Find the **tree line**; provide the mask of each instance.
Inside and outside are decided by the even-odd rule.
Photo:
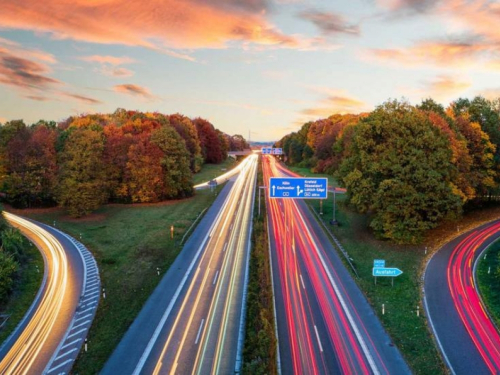
[[[29,126],[21,120],[10,121],[0,126],[0,191],[5,201],[19,208],[59,205],[66,208],[69,214],[75,217],[83,216],[95,210],[101,205],[109,202],[130,203],[156,202],[168,199],[186,198],[193,195],[192,174],[199,171],[204,163],[219,163],[226,159],[228,151],[249,148],[245,139],[240,135],[229,136],[217,129],[207,120],[200,118],[191,119],[180,114],[167,115],[159,113],[146,113],[117,109],[113,114],[93,114],[71,117],[59,123],[41,120]]]
[[[287,163],[312,168],[314,172],[333,174],[347,190],[347,203],[359,212],[370,214],[370,225],[376,235],[400,243],[419,243],[427,230],[435,227],[444,220],[458,218],[462,215],[464,206],[471,202],[488,199],[497,194],[500,180],[500,100],[491,101],[479,96],[471,100],[462,98],[453,102],[446,108],[431,99],[424,100],[420,105],[414,106],[405,101],[389,100],[369,113],[340,115],[336,114],[324,119],[304,124],[301,129],[282,138],[275,146],[283,148]]]

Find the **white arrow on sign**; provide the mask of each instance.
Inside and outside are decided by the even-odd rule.
[[[297,186],[297,196],[301,195],[299,194],[303,192],[302,189],[301,191],[299,186]]]
[[[273,196],[275,196],[275,190],[276,186],[274,184],[272,188],[273,188]]]

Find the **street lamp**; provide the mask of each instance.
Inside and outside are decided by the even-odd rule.
[[[337,220],[336,219],[336,189],[337,188],[333,187],[333,217],[331,221],[330,222],[331,225],[335,225],[334,226],[339,224]]]

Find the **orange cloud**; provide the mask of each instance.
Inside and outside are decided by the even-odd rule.
[[[193,59],[192,57],[170,50],[208,48],[225,48],[232,42],[243,42],[255,45],[291,48],[304,48],[313,43],[296,36],[288,36],[266,21],[264,13],[255,10],[266,6],[266,1],[245,0],[234,2],[221,0],[208,3],[200,0],[152,0],[148,1],[136,0],[123,1],[119,0],[46,0],[42,1],[22,0],[3,0],[0,15],[0,23],[4,29],[17,29],[48,33],[55,38],[78,40],[97,43],[135,45],[157,49],[179,58]]]
[[[343,114],[348,113],[358,113],[365,109],[366,109],[366,103],[350,96],[344,92],[320,88],[313,88],[314,91],[328,95],[319,102],[316,106],[304,109],[300,112],[303,117],[305,115],[306,121],[298,120],[306,123],[307,120],[315,120],[319,118],[325,118],[337,113]]]
[[[305,20],[309,21],[316,25],[320,29],[322,33],[326,35],[331,34],[337,34],[341,33],[346,34],[359,35],[360,31],[359,26],[347,23],[345,19],[340,15],[334,13],[326,12],[315,11],[309,10],[309,11],[300,12],[299,16]]]
[[[117,92],[135,96],[141,96],[145,98],[150,99],[154,98],[154,97],[147,88],[139,86],[140,85],[130,84],[121,84],[123,85],[118,85],[114,86],[114,90]]]
[[[459,80],[450,76],[443,75],[437,77],[433,80],[424,82],[425,87],[423,91],[423,96],[428,97],[432,97],[441,100],[450,98],[457,95],[465,90],[471,86],[471,83]]]
[[[64,92],[65,93],[60,93],[63,95],[77,100],[83,103],[92,105],[99,104],[103,104],[101,101],[88,97],[76,94]]]
[[[125,64],[130,64],[135,62],[133,58],[126,57],[102,56],[100,55],[94,55],[90,56],[84,56],[79,59],[85,61],[92,63],[97,63],[101,65],[100,69],[95,69],[99,72],[104,75],[112,77],[118,77],[122,78],[126,77],[130,77],[134,75],[134,72],[128,69],[118,66]]]
[[[480,95],[489,100],[493,100],[492,101],[500,99],[500,88],[495,88],[497,89],[486,89],[481,91],[480,94]]]

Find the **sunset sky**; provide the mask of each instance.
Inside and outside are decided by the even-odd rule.
[[[500,96],[500,4],[493,1],[435,0],[212,0],[0,0],[0,121],[23,118],[28,124],[41,119],[57,121],[79,113],[113,112],[117,107],[207,118],[218,128],[230,134],[251,135],[252,140],[275,140],[299,128],[302,123],[337,113],[368,111],[390,98],[408,98],[414,105],[431,96],[444,105],[461,96],[471,98],[479,93],[491,99]]]

